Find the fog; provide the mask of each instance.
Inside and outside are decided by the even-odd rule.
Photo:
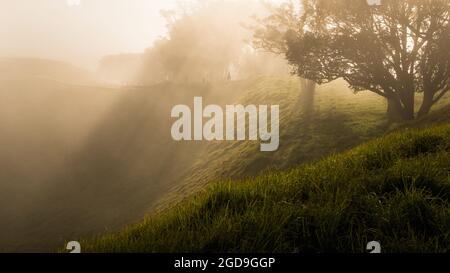
[[[159,14],[160,10],[173,9],[176,5],[176,0],[135,0],[131,1],[121,0],[81,0],[80,6],[69,6],[66,0],[17,0],[13,1],[4,0],[0,2],[0,39],[5,42],[0,43],[0,56],[20,56],[46,58],[66,61],[85,68],[94,69],[102,55],[125,52],[141,52],[159,37],[165,35],[166,29],[165,20]]]
[[[167,34],[166,21],[159,13],[163,10],[171,10],[181,6],[188,6],[197,1],[193,0],[86,0],[80,0],[80,5],[76,6],[69,5],[67,0],[1,0],[0,5],[0,40],[5,42],[0,43],[0,57],[10,56],[19,57],[34,57],[61,60],[92,70],[96,69],[98,62],[104,55],[122,53],[133,53],[142,52],[158,38]],[[271,0],[276,3],[282,0]]]
[[[65,241],[98,234],[108,230],[115,230],[141,219],[174,186],[190,175],[192,165],[201,158],[206,145],[175,143],[170,136],[170,109],[177,104],[189,104],[194,96],[203,96],[206,101],[224,105],[234,103],[246,87],[231,82],[259,75],[287,74],[287,66],[284,60],[269,54],[257,54],[244,40],[250,37],[249,31],[239,25],[263,9],[254,1],[218,1],[132,0],[81,0],[80,5],[72,6],[65,0],[1,0],[0,6],[0,128],[0,251],[54,251],[62,246]]]

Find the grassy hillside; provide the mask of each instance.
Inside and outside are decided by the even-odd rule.
[[[165,208],[205,188],[211,181],[235,179],[242,179],[270,171],[287,170],[300,164],[317,161],[333,152],[341,152],[382,134],[393,127],[384,119],[385,101],[370,93],[353,94],[341,81],[320,87],[317,93],[315,113],[311,119],[305,119],[299,106],[299,80],[294,77],[263,77],[239,81],[215,83],[210,85],[179,83],[166,83],[149,87],[127,89],[104,87],[88,79],[84,72],[62,63],[42,60],[10,60],[0,62],[0,70],[11,76],[0,76],[0,131],[1,135],[0,158],[0,251],[51,251],[67,240],[89,237],[107,231],[118,231],[129,224],[138,222],[147,214],[158,208]],[[281,148],[275,153],[260,153],[258,142],[175,143],[170,136],[170,111],[175,104],[193,104],[193,96],[203,96],[206,104],[279,104],[281,108]]]
[[[186,177],[177,185],[173,187],[168,195],[161,200],[158,207],[163,209],[170,204],[176,203],[196,191],[201,190],[212,180],[240,179],[257,175],[272,170],[285,170],[301,164],[315,162],[332,153],[336,153],[345,151],[374,138],[381,136],[393,130],[407,126],[412,127],[430,124],[438,124],[450,120],[450,114],[445,106],[450,104],[450,96],[445,97],[434,109],[433,113],[421,120],[406,124],[392,124],[386,118],[386,103],[384,99],[370,92],[363,92],[356,94],[349,90],[343,80],[317,87],[314,111],[311,117],[305,117],[302,111],[298,88],[300,84],[296,77],[261,77],[261,78],[245,81],[247,86],[235,102],[244,104],[279,104],[281,109],[280,132],[280,147],[278,151],[270,153],[260,153],[259,148],[259,143],[249,142],[217,142],[207,143],[200,156],[196,158]]]
[[[81,149],[68,157],[61,172],[50,180],[48,194],[36,205],[36,211],[43,211],[48,218],[45,223],[35,226],[35,222],[43,222],[41,214],[31,215],[32,223],[28,230],[35,230],[37,234],[53,234],[46,237],[46,244],[36,243],[46,249],[67,239],[87,237],[107,231],[117,231],[130,224],[138,222],[147,214],[158,208],[165,208],[205,188],[210,181],[248,177],[272,170],[285,170],[302,163],[315,161],[333,152],[342,151],[385,133],[390,126],[384,118],[385,101],[370,93],[355,95],[340,82],[320,87],[317,93],[315,114],[311,120],[305,120],[298,105],[299,81],[294,77],[262,77],[253,79],[208,85],[167,83],[145,88],[125,90],[120,98],[97,127],[93,130]],[[193,96],[203,96],[206,104],[279,104],[281,108],[281,146],[278,152],[269,154],[259,152],[259,144],[254,142],[216,142],[208,143],[174,142],[170,135],[170,110],[176,104],[193,104]]]
[[[312,132],[304,131],[305,124],[298,108],[299,81],[294,77],[263,77],[249,80],[217,83],[212,85],[167,83],[139,89],[122,89],[117,99],[98,124],[91,130],[79,149],[67,154],[56,173],[49,177],[40,191],[46,193],[32,200],[32,208],[24,217],[21,228],[26,234],[16,231],[20,238],[27,238],[26,247],[34,246],[33,250],[44,251],[54,249],[68,239],[86,237],[112,230],[117,231],[128,225],[139,221],[148,213],[155,209],[177,201],[201,189],[210,181],[255,175],[268,169],[285,169],[308,160],[313,160],[333,151],[351,147],[383,132],[384,122],[382,118],[385,106],[382,100],[369,94],[356,96],[341,84],[325,86],[319,90],[317,98],[317,121],[311,124]],[[205,103],[224,104],[249,103],[280,104],[282,124],[281,131],[281,149],[276,153],[267,154],[259,152],[259,144],[254,142],[230,142],[208,143],[174,142],[170,135],[171,120],[170,111],[175,104],[193,104],[193,96],[204,96]],[[354,129],[338,125],[335,116],[347,115],[345,119]],[[378,108],[375,114],[369,113],[371,107]]]
[[[409,129],[386,136],[344,153],[330,156],[320,162],[300,166],[289,171],[275,172],[241,181],[218,182],[213,184],[194,197],[172,208],[149,217],[141,224],[130,227],[122,232],[103,236],[94,240],[83,242],[83,250],[90,252],[365,252],[366,243],[373,240],[381,241],[385,252],[450,252],[450,124],[427,129]]]
[[[441,199],[441,186],[433,186],[434,181],[447,190],[449,167],[445,149],[438,153],[418,150],[417,155],[405,155],[402,149],[415,149],[411,136],[427,143],[429,134],[431,143],[436,135],[447,140],[448,128],[431,129],[427,132],[413,131],[400,131],[404,128],[426,127],[449,122],[450,115],[447,98],[438,105],[433,113],[424,119],[404,125],[389,124],[384,118],[385,102],[369,93],[354,95],[340,82],[320,87],[317,93],[315,114],[311,120],[306,121],[297,105],[298,80],[294,78],[265,78],[235,83],[244,88],[234,100],[240,103],[277,103],[281,105],[281,146],[279,151],[270,155],[258,152],[258,144],[249,142],[227,143],[209,143],[201,149],[192,166],[188,168],[186,174],[160,202],[159,211],[154,213],[143,222],[120,233],[114,233],[86,243],[88,251],[239,251],[363,251],[367,240],[383,240],[393,242],[386,247],[391,251],[444,251],[448,234],[445,230],[448,226],[448,205],[445,193]],[[408,214],[409,199],[415,192],[419,194],[419,203],[425,201],[426,208],[437,214],[438,230],[413,230],[405,236],[405,226],[420,228],[410,215],[423,212],[412,209]],[[343,151],[383,134],[393,130],[401,132],[337,156],[327,157],[330,153]],[[423,173],[434,191],[407,181],[420,179]],[[345,235],[357,237],[352,244],[328,241]],[[372,167],[360,168],[364,164],[382,164],[376,161],[388,156],[392,158],[376,168]],[[396,212],[393,204],[400,201],[406,198],[405,208],[399,207]],[[415,168],[428,160],[432,160],[429,167]],[[290,170],[294,166],[309,162],[317,162]],[[393,228],[399,221],[406,221],[403,225]],[[296,239],[300,230],[306,233]],[[405,166],[405,174],[400,170],[401,166]],[[428,221],[426,217],[419,216],[424,222]],[[370,215],[380,207],[380,212]],[[426,239],[435,240],[424,244]],[[400,240],[407,243],[396,245]],[[442,235],[431,236],[429,232]],[[321,228],[325,234],[319,234]],[[407,184],[401,185],[400,180]]]

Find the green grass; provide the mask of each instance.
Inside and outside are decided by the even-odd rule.
[[[406,129],[375,140],[343,153],[329,156],[319,162],[303,165],[284,172],[275,171],[255,177],[242,180],[213,183],[194,196],[172,207],[149,216],[142,223],[132,226],[121,232],[104,235],[82,243],[84,252],[259,252],[281,253],[314,252],[365,252],[366,243],[373,240],[381,241],[384,252],[448,252],[450,248],[450,124],[424,129]]]
[[[438,124],[450,120],[450,108],[444,108],[450,101],[450,96],[446,96],[433,110],[433,114],[429,115],[425,119],[404,125],[390,123],[386,117],[387,104],[385,99],[371,92],[361,92],[356,94],[348,89],[344,81],[339,80],[332,83],[320,86],[316,90],[313,115],[306,119],[302,112],[302,103],[299,96],[300,80],[296,77],[272,77],[262,77],[213,86],[212,93],[228,95],[232,89],[235,97],[226,103],[255,104],[280,104],[280,146],[277,152],[269,153],[260,153],[258,142],[215,142],[202,144],[203,149],[197,157],[193,157],[193,163],[178,184],[171,188],[169,194],[164,195],[162,199],[155,205],[158,209],[166,207],[204,189],[211,181],[235,179],[241,180],[248,177],[259,175],[268,171],[280,171],[287,170],[302,164],[316,162],[333,153],[343,152],[372,139],[380,137],[393,130],[407,126],[423,126],[423,124]]]
[[[235,104],[261,104],[280,105],[280,147],[276,152],[268,153],[260,153],[260,142],[214,142],[202,144],[203,150],[199,156],[193,158],[193,164],[187,172],[185,177],[162,198],[156,206],[161,209],[171,203],[175,203],[197,191],[202,190],[210,181],[234,179],[241,179],[261,174],[270,170],[286,170],[304,163],[314,162],[332,153],[345,151],[366,141],[382,135],[389,129],[390,125],[385,117],[386,103],[383,98],[369,92],[355,94],[347,88],[344,82],[340,81],[318,87],[316,92],[314,113],[308,120],[302,113],[302,106],[299,88],[300,82],[297,77],[262,77],[229,83],[229,84],[213,86],[213,94],[227,94],[232,90],[237,90],[239,95],[226,103]]]

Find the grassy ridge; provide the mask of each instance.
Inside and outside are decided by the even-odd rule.
[[[370,92],[363,92],[355,94],[347,88],[345,82],[341,80],[317,87],[314,102],[314,111],[311,116],[305,117],[299,92],[300,83],[298,77],[260,77],[222,86],[214,86],[218,89],[213,92],[227,95],[232,90],[238,90],[239,97],[227,102],[231,103],[250,104],[275,104],[280,105],[280,146],[277,152],[269,153],[260,153],[258,142],[220,142],[202,143],[204,149],[194,161],[186,176],[175,186],[158,202],[157,207],[164,208],[183,199],[204,188],[210,181],[225,180],[241,180],[245,178],[259,175],[267,170],[278,171],[288,170],[301,164],[315,162],[333,153],[340,153],[368,141],[381,136],[392,130],[407,126],[411,127],[442,123],[450,120],[450,110],[444,106],[450,103],[450,96],[446,96],[425,119],[404,125],[390,123],[386,118],[386,101],[381,97]],[[420,102],[420,96],[416,99]]]
[[[305,165],[283,172],[275,172],[238,182],[234,181],[214,183],[202,192],[172,208],[150,216],[139,225],[132,226],[120,233],[106,235],[82,243],[85,252],[364,252],[367,241],[380,240],[385,252],[448,252],[450,248],[450,124],[437,127],[425,129],[407,129],[370,142],[345,153],[331,156],[317,163]]]
[[[197,191],[201,190],[212,181],[232,179],[236,180],[258,175],[268,170],[286,170],[299,165],[316,161],[334,152],[342,152],[385,133],[390,124],[385,118],[386,105],[384,99],[369,92],[356,95],[340,81],[321,86],[316,90],[314,114],[307,119],[303,113],[302,105],[299,88],[300,84],[298,77],[261,77],[218,87],[223,89],[213,91],[227,95],[232,90],[239,89],[239,96],[233,100],[226,101],[232,104],[280,105],[280,146],[277,152],[269,153],[261,153],[259,143],[250,141],[232,142],[206,142],[202,144],[205,148],[193,162],[185,178],[160,200],[157,208],[165,208],[168,204],[175,203]]]

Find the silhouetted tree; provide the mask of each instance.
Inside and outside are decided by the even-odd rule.
[[[435,103],[439,101],[450,89],[450,30],[449,26],[450,12],[450,0],[384,0],[380,6],[369,6],[367,0],[303,0],[304,11],[301,20],[296,19],[285,35],[287,58],[295,67],[298,75],[321,84],[343,78],[354,91],[369,90],[387,99],[388,103],[388,114],[391,119],[402,120],[410,120],[415,118],[416,93],[423,93],[423,99],[417,115],[422,116],[427,114]]]

